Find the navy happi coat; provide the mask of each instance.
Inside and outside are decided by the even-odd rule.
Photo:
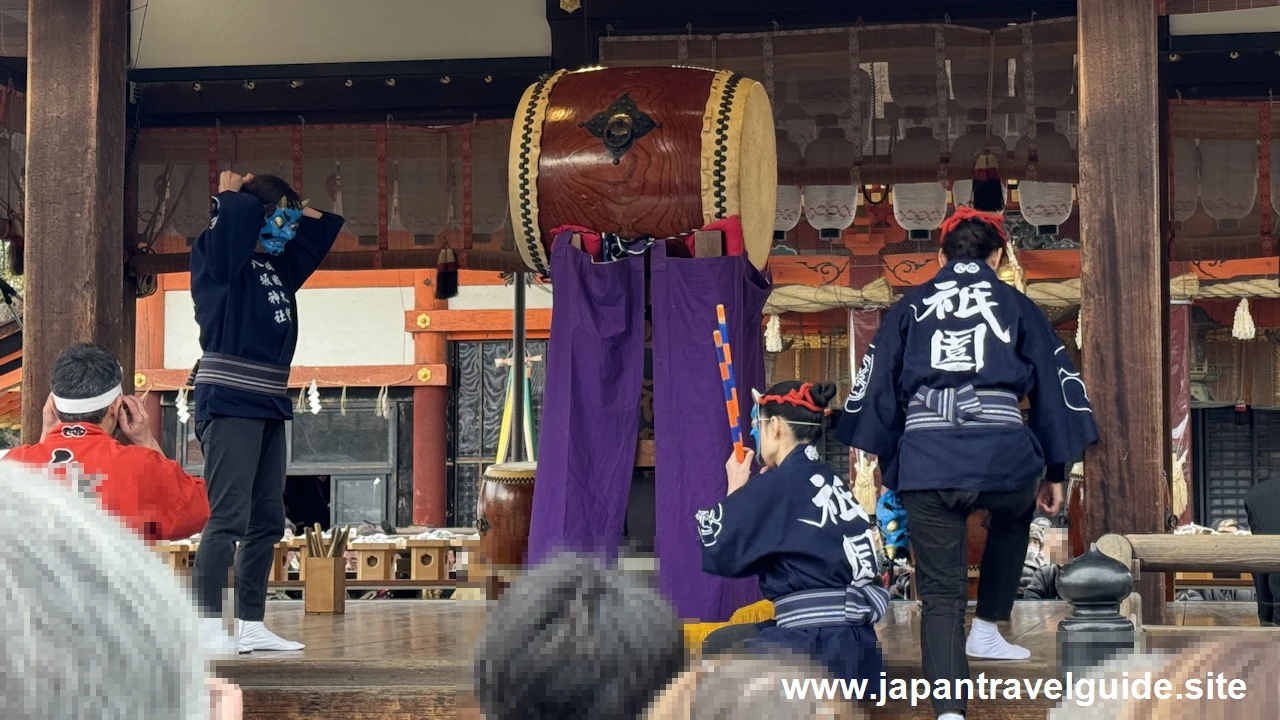
[[[258,240],[265,219],[262,203],[249,193],[229,191],[215,197],[211,223],[193,244],[190,259],[191,289],[202,350],[244,358],[251,361],[290,366],[298,338],[296,293],[327,256],[344,224],[342,217],[324,212],[321,218],[301,217],[296,237],[287,243],[281,256],[258,251]],[[260,394],[215,384],[197,383],[194,390],[197,422],[217,417],[253,418],[286,420],[292,418],[292,401],[288,397]]]
[[[877,678],[882,664],[873,625],[884,613],[889,594],[880,585],[874,535],[867,513],[859,506],[848,487],[819,457],[815,447],[803,444],[790,453],[778,467],[753,478],[715,507],[697,512],[704,573],[731,578],[758,576],[762,596],[775,603],[776,620],[761,624],[759,636],[750,644],[758,648],[779,647],[810,656],[826,665],[838,678]],[[825,620],[794,622],[803,611],[789,611],[788,597],[795,598],[809,591],[828,591],[849,603],[847,614],[833,609]]]
[[[1065,467],[1080,459],[1085,449],[1099,440],[1085,386],[1048,318],[1028,297],[1005,283],[982,261],[951,261],[931,281],[913,290],[887,311],[856,376],[836,433],[844,443],[880,456],[884,484],[898,491],[933,490],[1012,491],[1038,481],[1047,469],[1050,481],[1065,480]],[[1024,420],[1016,404],[1025,397],[1031,406]]]

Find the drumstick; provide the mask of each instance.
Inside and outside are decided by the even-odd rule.
[[[745,449],[743,443],[739,409],[731,361],[731,353],[729,345],[723,341],[723,337],[720,331],[713,331],[713,338],[716,344],[723,389],[729,423],[731,439],[737,461],[742,462],[745,458]]]

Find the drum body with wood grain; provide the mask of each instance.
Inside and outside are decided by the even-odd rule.
[[[744,250],[756,268],[764,268],[771,247],[776,199],[777,165],[774,122],[768,96],[760,83],[732,73],[689,68],[643,67],[559,72],[529,87],[522,99],[515,117],[509,157],[509,204],[517,245],[528,267],[545,275],[549,266],[551,230],[567,224],[631,238],[669,238],[701,228],[715,221],[737,215],[743,224]]]
[[[494,465],[486,469],[479,495],[477,514],[477,526],[480,533],[479,555],[482,561],[491,566],[501,568],[517,568],[523,565],[527,549],[532,511],[536,462],[521,462]]]

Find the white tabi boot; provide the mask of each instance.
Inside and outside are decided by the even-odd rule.
[[[968,657],[973,658],[993,660],[1025,660],[1030,658],[1031,652],[1026,648],[1012,644],[1005,640],[1000,633],[996,623],[974,618],[966,644],[966,653]]]
[[[301,651],[306,645],[284,639],[279,637],[266,628],[264,623],[260,621],[249,621],[237,620],[239,639],[239,652],[244,653],[259,651]]]
[[[228,634],[221,618],[201,618],[201,631],[205,653],[211,659],[224,659],[236,657],[239,652],[247,652],[239,649],[237,639]]]

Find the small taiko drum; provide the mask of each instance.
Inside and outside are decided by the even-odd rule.
[[[672,238],[735,215],[742,223],[744,251],[757,268],[764,269],[771,248],[776,201],[777,161],[773,116],[768,96],[762,84],[734,73],[680,67],[641,67],[560,71],[527,89],[516,112],[509,156],[509,204],[517,245],[528,267],[547,275],[552,230],[568,224],[626,237]]]
[[[516,568],[523,565],[527,549],[530,529],[536,469],[536,462],[518,462],[494,465],[486,469],[478,500],[477,525],[480,535],[479,551],[482,560],[491,566],[503,568]]]

